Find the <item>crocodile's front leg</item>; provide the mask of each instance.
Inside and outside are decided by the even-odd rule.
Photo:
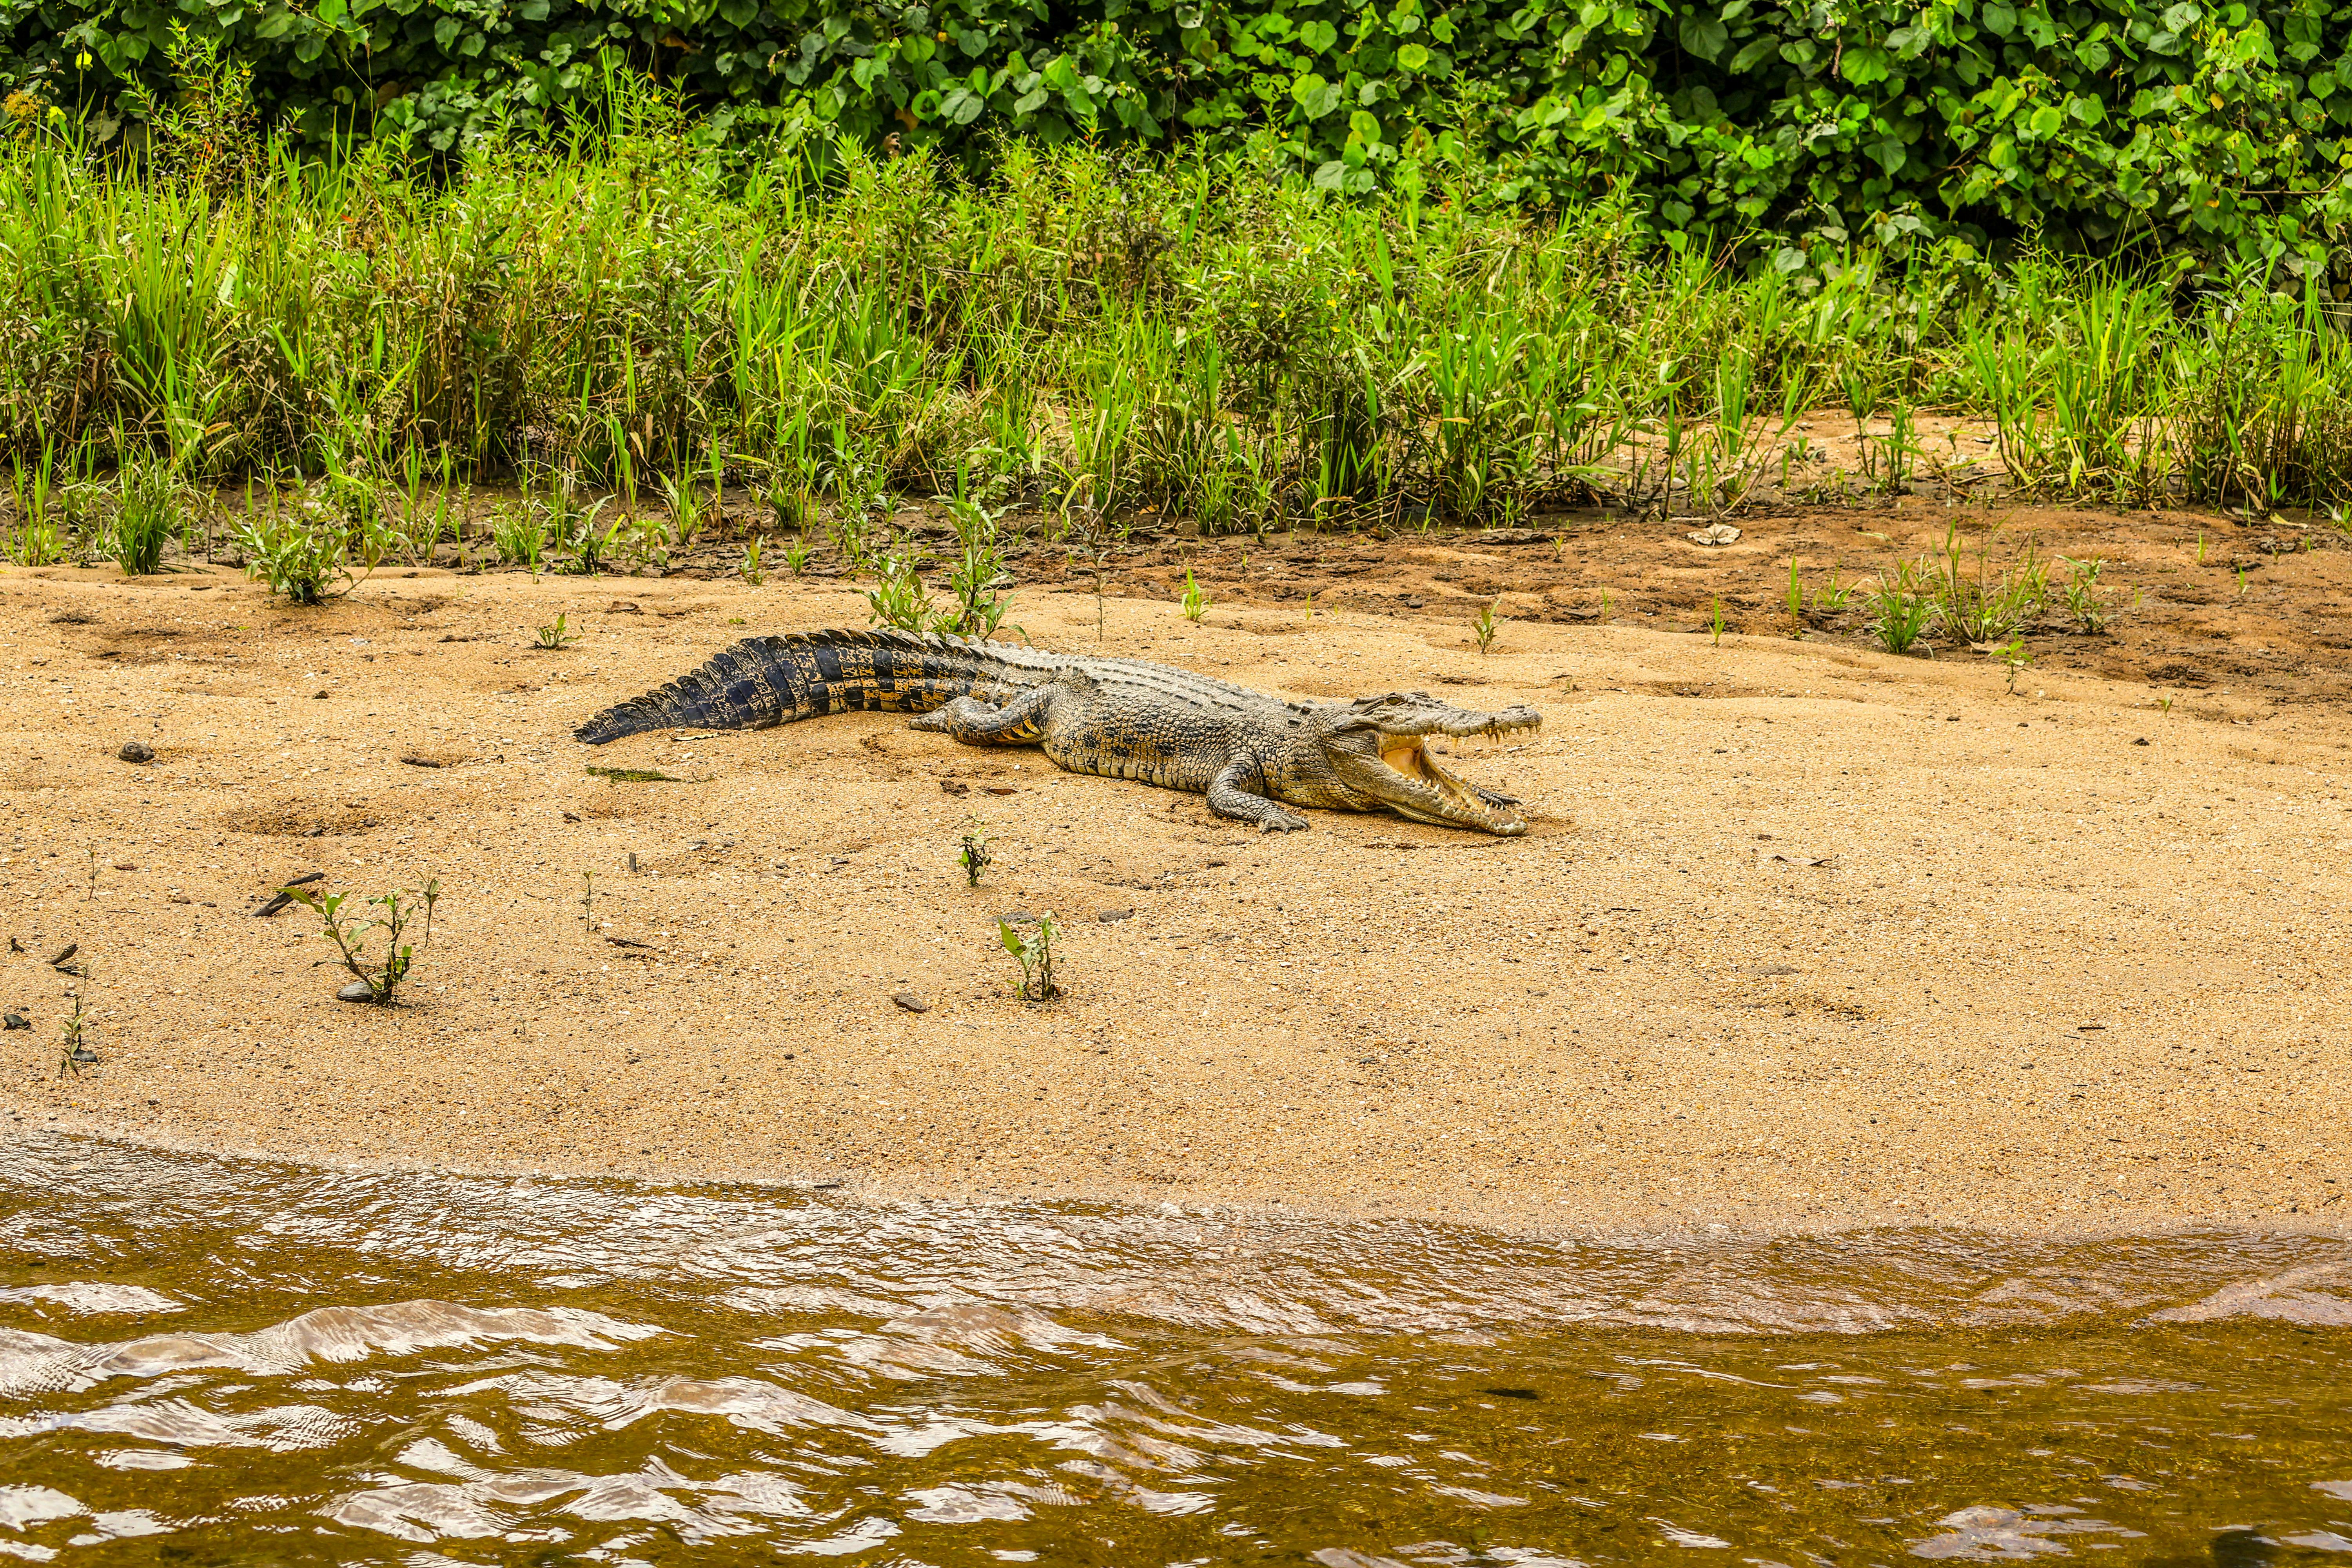
[[[1045,724],[1060,689],[1050,684],[1027,689],[1000,708],[992,708],[971,696],[962,696],[909,722],[909,729],[946,732],[963,743],[977,745],[1033,745],[1044,738]]]
[[[1255,824],[1263,832],[1303,830],[1309,826],[1305,818],[1282,808],[1250,787],[1264,788],[1264,772],[1253,759],[1243,755],[1228,763],[1210,782],[1205,796],[1209,809],[1217,816]]]

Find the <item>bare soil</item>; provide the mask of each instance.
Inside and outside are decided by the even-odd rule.
[[[2332,530],[2210,517],[1955,508],[1928,501],[1742,518],[1737,544],[1702,547],[1676,525],[1560,518],[1518,534],[1150,541],[1110,562],[1106,595],[1045,550],[1022,558],[1011,617],[1044,646],[1150,658],[1303,696],[1425,688],[1473,707],[1536,704],[1547,727],[1526,745],[1460,748],[1461,770],[1527,798],[1534,826],[1513,841],[1318,812],[1308,833],[1263,840],[1181,795],[1056,772],[1035,752],[972,750],[871,714],[753,733],[644,735],[591,752],[570,728],[751,632],[865,623],[864,598],[837,581],[383,574],[324,610],[290,610],[224,567],[126,582],[109,570],[0,570],[0,1005],[33,1026],[0,1035],[0,1122],[331,1162],[844,1184],[886,1193],[1163,1198],[1430,1215],[1573,1233],[1958,1223],[2026,1234],[2228,1223],[2340,1229],[2351,1175],[2343,905],[2352,562]],[[2046,616],[2012,696],[2000,664],[1938,638],[1935,658],[1893,658],[1864,642],[1856,603],[1798,637],[1780,605],[1789,563],[1850,580],[2004,516],[1994,563],[2032,535],[2049,552],[2104,558],[2115,617],[2105,636]],[[445,895],[400,1007],[341,1005],[313,914],[252,914],[279,882],[312,870],[359,898],[438,877]],[[1055,912],[1061,998],[1023,1004],[995,917]],[[60,1070],[60,1029],[79,990],[97,1065]],[[974,892],[953,858],[977,820],[996,860]],[[1173,605],[1187,563],[1215,603],[1194,626]],[[1481,658],[1467,623],[1499,599],[1500,636]],[[561,611],[580,640],[559,653],[530,646]],[[609,782],[587,766],[661,771],[685,783]]]

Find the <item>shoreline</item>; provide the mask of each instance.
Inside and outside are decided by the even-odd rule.
[[[1538,706],[1547,726],[1526,746],[1462,747],[1451,766],[1530,802],[1530,834],[1508,840],[1318,811],[1309,832],[1265,840],[1169,791],[1058,773],[1035,752],[968,749],[877,713],[719,736],[641,735],[591,753],[569,726],[757,629],[863,623],[862,597],[820,584],[396,576],[326,612],[289,612],[224,572],[122,584],[98,572],[0,572],[0,645],[25,676],[0,703],[0,791],[15,831],[0,870],[2,1003],[35,1022],[0,1038],[0,1131],[53,1127],[325,1164],[423,1165],[689,1181],[840,1175],[876,1194],[1199,1203],[1467,1224],[1522,1235],[1815,1234],[1919,1223],[2026,1235],[2147,1234],[2210,1225],[2334,1233],[2352,1174],[2340,940],[2329,932],[2347,830],[2332,707],[2159,715],[2143,688],[2084,674],[2037,673],[2039,696],[2005,694],[2000,668],[1895,658],[1844,645],[1518,622],[1487,658],[1451,628],[1361,613],[1220,607],[1196,626],[1161,602],[1112,598],[1103,647],[1307,696],[1427,688],[1467,707]],[[313,916],[247,913],[282,879],[315,868],[359,897],[439,876],[446,890],[404,1009],[336,1004]],[[1066,998],[1042,1008],[1015,1002],[994,916],[1043,909],[1064,917]],[[70,942],[95,965],[95,1068],[58,1080],[56,1042],[70,980],[45,961]],[[1018,616],[1052,647],[1094,647],[1093,596],[1028,588]],[[984,816],[999,858],[976,895],[951,864],[958,833]],[[564,611],[586,634],[568,653],[536,653],[528,628]],[[586,775],[587,762],[709,782],[621,785]],[[114,760],[124,737],[150,740],[153,765]]]

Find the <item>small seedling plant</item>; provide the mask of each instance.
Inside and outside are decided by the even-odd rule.
[[[2007,695],[2016,695],[2016,684],[2019,675],[2033,662],[2034,655],[2026,648],[2021,638],[2013,637],[2010,641],[1994,651],[1994,656],[2001,661],[2007,672]]]
[[[428,879],[421,892],[404,889],[368,898],[363,903],[382,912],[367,920],[352,921],[341,912],[352,895],[291,887],[278,889],[320,915],[323,938],[336,949],[336,956],[318,962],[339,964],[369,989],[368,1000],[377,1005],[394,1005],[396,990],[413,971],[415,949],[402,942],[406,929],[421,913],[425,926],[421,945],[429,947],[434,910],[442,891],[437,879]],[[370,957],[371,933],[380,932],[381,956]]]
[[[1498,628],[1494,616],[1494,605],[1484,606],[1479,616],[1472,625],[1472,635],[1478,651],[1483,657],[1489,653],[1498,633]]]
[[[1194,623],[1200,623],[1212,602],[1208,595],[1200,588],[1196,582],[1192,569],[1187,567],[1185,576],[1185,587],[1181,601],[1181,610],[1186,618]]]
[[[983,869],[992,862],[984,825],[974,823],[961,837],[956,864],[962,868],[967,878],[967,888],[979,888]]]
[[[100,1058],[89,1047],[86,1038],[88,993],[95,981],[95,967],[85,963],[81,969],[80,983],[73,994],[73,1009],[61,1028],[58,1078],[63,1079],[69,1070],[78,1078],[84,1068],[97,1064]]]
[[[560,613],[552,623],[540,626],[536,629],[536,646],[539,649],[550,651],[561,650],[569,647],[576,640],[575,635],[569,632],[567,616]]]
[[[1055,977],[1055,956],[1052,947],[1060,929],[1053,911],[1046,911],[1026,931],[1016,928],[1014,923],[1000,917],[998,926],[1001,942],[1020,965],[1023,976],[1017,993],[1023,1000],[1040,1005],[1062,994]]]
[[[2109,616],[2099,584],[2105,560],[2096,558],[2081,561],[2064,561],[2061,558],[2068,573],[2063,596],[2068,611],[2083,633],[2095,636],[2104,630]],[[2240,572],[2240,591],[2242,596],[2244,590],[2243,574]]]

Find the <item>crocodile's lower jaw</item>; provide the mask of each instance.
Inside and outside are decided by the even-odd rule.
[[[1410,797],[1385,799],[1388,808],[1409,819],[1444,826],[1468,826],[1501,836],[1517,836],[1526,833],[1526,821],[1515,812],[1488,804],[1435,762],[1427,751],[1425,742],[1417,737],[1381,750],[1381,760],[1390,770],[1415,784],[1432,797],[1425,805]]]

